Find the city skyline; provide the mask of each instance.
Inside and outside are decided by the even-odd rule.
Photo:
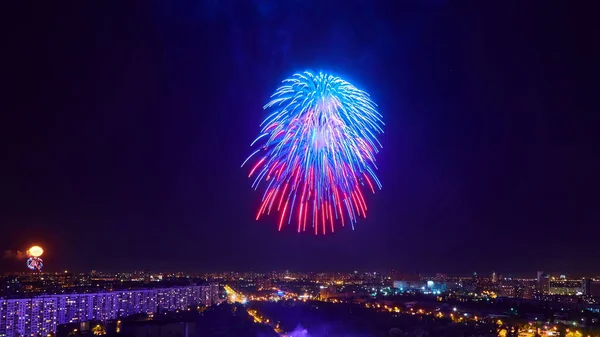
[[[35,272],[19,270],[0,273],[0,276],[41,277],[45,275],[53,276],[74,275],[91,275],[117,277],[136,277],[142,275],[152,275],[170,277],[192,276],[202,278],[243,277],[256,277],[261,275],[267,277],[281,277],[288,274],[297,277],[315,277],[319,276],[346,277],[371,275],[382,278],[406,277],[431,278],[442,276],[459,279],[466,279],[476,277],[491,280],[495,278],[499,280],[537,280],[541,272],[551,280],[567,280],[600,279],[600,272],[579,274],[567,273],[563,271],[535,271],[527,273],[515,273],[496,271],[474,271],[467,273],[448,273],[440,271],[426,273],[393,269],[389,270],[374,270],[370,269],[360,270],[315,270],[309,271],[284,269],[278,270],[231,270],[193,271],[171,270],[141,269],[133,269],[131,270],[88,270],[84,271],[72,270],[50,271]]]
[[[598,60],[590,46],[593,31],[582,26],[593,11],[584,12],[567,3],[545,4],[522,2],[496,8],[483,1],[468,5],[446,1],[325,3],[254,0],[232,6],[216,1],[181,1],[150,5],[92,2],[38,4],[34,11],[25,3],[13,3],[6,21],[12,32],[5,43],[7,93],[2,103],[7,116],[0,139],[6,146],[0,167],[0,252],[8,252],[0,261],[0,272],[26,270],[25,262],[15,256],[34,244],[44,247],[44,270],[253,270],[399,270],[427,273],[469,274],[475,271],[522,274],[551,269],[577,275],[600,273],[596,237],[600,237],[600,176],[594,82],[588,71]],[[262,194],[251,189],[247,170],[240,168],[266,114],[262,109],[275,87],[291,73],[309,68],[334,72],[367,90],[385,118],[385,131],[380,140],[384,147],[376,159],[383,190],[367,196],[368,216],[358,222],[354,231],[346,226],[329,235],[298,234],[290,225],[278,233],[275,215],[255,220]]]
[[[386,334],[390,327],[401,323],[393,318],[412,321],[408,326],[414,329],[420,321],[428,326],[442,325],[452,329],[477,328],[488,336],[506,337],[511,330],[522,337],[567,337],[598,336],[600,323],[600,278],[573,279],[563,275],[555,277],[538,270],[534,278],[523,279],[506,278],[495,273],[487,276],[476,274],[466,277],[454,277],[439,273],[434,276],[420,276],[391,271],[387,273],[364,272],[338,273],[302,273],[289,271],[265,273],[211,273],[203,274],[134,272],[126,273],[107,273],[93,271],[87,274],[61,273],[30,273],[0,277],[0,336],[65,336],[92,333],[97,335],[112,334],[130,334],[131,328],[143,325],[143,333],[168,326],[183,328],[193,336],[196,329],[216,335],[232,327],[276,332],[279,337],[286,337],[301,324],[321,321],[335,310],[346,320],[364,319],[366,324],[338,326],[348,331],[372,330],[382,323]],[[289,310],[313,311],[309,317],[289,315]],[[218,313],[239,318],[229,323],[216,318]],[[330,323],[330,318],[310,328],[319,331],[318,325]],[[247,332],[233,335],[251,335]]]

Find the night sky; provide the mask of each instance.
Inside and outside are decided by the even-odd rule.
[[[597,12],[560,1],[504,1],[493,7],[490,2],[394,1],[199,0],[195,1],[137,1],[15,2],[3,8],[3,83],[0,182],[0,251],[23,251],[33,242],[45,246],[46,270],[124,270],[141,269],[199,271],[222,270],[397,270],[418,272],[535,274],[536,269],[569,273],[599,272],[600,202],[600,145],[598,139],[597,79],[598,45],[593,35]],[[251,189],[246,169],[240,168],[266,114],[261,108],[282,79],[305,69],[331,70],[371,93],[385,119],[384,149],[377,158],[383,190],[368,196],[369,218],[332,235],[297,234],[292,225],[278,233],[276,216],[253,220],[262,194]],[[0,260],[0,271],[25,270],[24,262],[8,257]]]

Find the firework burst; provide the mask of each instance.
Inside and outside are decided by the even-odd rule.
[[[261,185],[267,185],[256,218],[277,210],[280,214],[277,228],[282,229],[284,223],[295,223],[298,231],[306,231],[308,224],[316,234],[334,230],[336,224],[351,224],[353,229],[359,217],[366,217],[367,207],[362,191],[363,187],[375,193],[375,188],[382,188],[376,173],[375,155],[381,146],[375,135],[382,133],[382,115],[377,112],[376,106],[367,93],[338,77],[323,73],[303,72],[283,81],[283,85],[271,96],[271,100],[263,109],[273,111],[263,122],[260,134],[251,145],[262,144],[246,160],[242,166],[252,158],[257,161],[250,170],[249,177],[255,177],[252,187],[256,189]]]

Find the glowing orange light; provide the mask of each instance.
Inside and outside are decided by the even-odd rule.
[[[29,248],[27,252],[29,256],[35,257],[39,257],[43,254],[44,250],[39,246],[31,246],[33,247]]]

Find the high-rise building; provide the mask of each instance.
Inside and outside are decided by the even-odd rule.
[[[537,271],[537,281],[539,284],[542,280],[542,277],[545,275],[543,271]]]
[[[587,296],[600,297],[600,281],[591,279],[583,279],[582,282],[582,286],[583,294]]]
[[[549,280],[549,275],[545,273],[542,271],[538,271],[537,274],[537,290],[539,294],[544,295],[550,294],[549,293],[549,287],[550,289]]]
[[[157,311],[182,309],[196,305],[210,305],[218,302],[218,285],[210,285],[208,286],[195,286],[119,291],[100,293],[47,295],[30,298],[8,299],[0,298],[0,337],[27,336],[47,335],[55,332],[58,324],[82,322],[93,320],[103,321],[127,316],[138,313],[156,313]]]

